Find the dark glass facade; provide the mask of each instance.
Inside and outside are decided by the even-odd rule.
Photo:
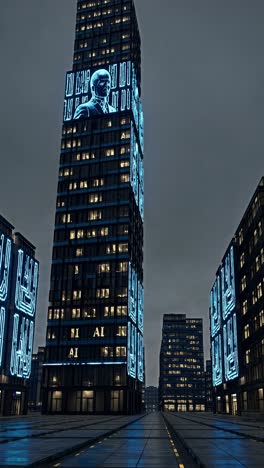
[[[31,375],[28,386],[28,410],[36,410],[40,411],[42,402],[41,388],[42,382],[42,368],[44,360],[45,352],[45,347],[39,347],[37,353],[32,354],[32,364]]]
[[[0,415],[7,416],[26,414],[28,397],[28,381],[31,375],[31,367],[37,299],[39,265],[35,258],[35,248],[22,234],[13,232],[13,226],[4,218],[0,215]]]
[[[205,410],[207,411],[211,411],[213,410],[212,393],[212,367],[211,360],[206,360],[205,380],[205,406]]]
[[[147,412],[154,412],[159,410],[159,396],[158,388],[154,386],[149,386],[145,388],[144,396],[145,410]]]
[[[141,411],[141,396],[143,377],[143,212],[144,188],[143,155],[143,116],[140,101],[140,81],[141,77],[140,40],[133,0],[77,1],[77,15],[73,70],[67,74],[66,95],[62,136],[50,290],[43,386],[43,412],[49,413],[133,413]],[[75,99],[75,115],[72,108],[71,79],[75,79],[75,93],[94,92],[93,79],[98,70],[111,78],[112,89],[114,78],[118,73],[119,89],[111,95],[116,107],[97,97],[89,108],[93,98],[78,110]],[[126,91],[122,82],[123,73],[125,77]]]
[[[186,318],[186,315],[180,314],[164,314],[163,319],[162,340],[160,354],[159,404],[161,410],[170,411],[205,411],[205,392],[204,369],[203,334],[203,326],[202,319]]]
[[[264,326],[264,285],[263,281],[264,275],[264,179],[262,178],[237,229],[232,242],[234,253],[234,279],[230,282],[226,292],[230,299],[233,295],[236,313],[236,327],[229,326],[230,318],[227,323],[227,347],[222,349],[222,353],[216,353],[213,357],[214,347],[214,336],[211,340],[213,383],[214,408],[217,412],[233,414],[257,415],[264,412],[263,394],[264,390],[264,344],[263,334]],[[220,334],[223,333],[223,346],[225,339],[223,331],[225,324],[223,317],[223,299],[221,293],[219,299],[219,322],[217,326]],[[217,323],[216,300],[212,302],[212,292],[211,295],[211,307],[210,311],[211,325],[211,336],[212,334],[212,323]],[[229,307],[230,313],[229,318],[233,313],[231,307]],[[217,354],[221,354],[223,359],[217,358]],[[220,270],[224,267],[222,262]]]

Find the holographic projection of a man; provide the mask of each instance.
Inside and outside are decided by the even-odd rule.
[[[86,118],[92,116],[105,114],[117,112],[115,108],[109,104],[109,96],[111,89],[111,77],[108,71],[104,69],[100,69],[93,73],[91,80],[91,86],[92,98],[86,103],[82,104],[77,107],[74,115],[74,119]]]

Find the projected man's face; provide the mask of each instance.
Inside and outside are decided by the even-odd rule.
[[[110,75],[107,70],[97,70],[92,77],[91,84],[91,88],[93,95],[94,95],[101,98],[105,98],[109,96],[111,88],[111,79]]]

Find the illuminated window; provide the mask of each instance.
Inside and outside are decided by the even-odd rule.
[[[248,309],[248,304],[246,299],[244,302],[243,300],[242,309],[242,314],[245,315],[247,313]]]
[[[247,284],[246,275],[244,275],[241,281],[241,291],[242,291],[246,288]]]
[[[79,273],[79,265],[77,264],[75,265],[74,266],[74,275],[78,275]]]
[[[105,347],[101,347],[101,357],[113,357],[113,347],[107,346],[103,346]]]
[[[257,286],[257,294],[258,300],[261,296],[262,298],[262,285],[260,282]]]
[[[102,263],[97,266],[97,269],[98,273],[109,273],[110,271],[110,263]]]
[[[87,180],[82,180],[84,181],[80,181],[80,189],[87,188],[88,188],[88,184]]]
[[[62,223],[66,223],[64,224],[70,223],[72,222],[71,218],[71,214],[67,213],[69,214],[66,214],[62,215]]]
[[[80,309],[78,308],[73,308],[72,311],[72,317],[73,319],[78,318],[80,318]]]
[[[100,288],[96,290],[96,297],[101,299],[105,298],[109,298],[110,292],[109,288]]]
[[[248,364],[250,363],[250,349],[248,349],[245,354],[245,363]]]
[[[120,243],[122,244],[118,244],[118,252],[122,253],[127,252],[128,252],[128,244],[126,243]]]
[[[245,339],[249,337],[250,336],[250,332],[249,325],[248,323],[244,328],[244,337]]]
[[[92,307],[88,307],[83,310],[83,317],[86,318],[96,318],[96,309]]]
[[[108,236],[109,232],[109,228],[108,227],[104,227],[100,229],[100,235],[103,236]]]
[[[79,257],[84,255],[84,249],[82,248],[77,248],[76,251],[76,257]]]
[[[117,306],[117,316],[127,316],[127,306]]]
[[[113,317],[115,313],[115,308],[114,306],[108,307],[110,306],[105,306],[104,309],[104,317]]]
[[[113,149],[107,149],[105,152],[106,157],[110,157],[115,155],[115,150]]]
[[[71,231],[70,232],[70,240],[71,240],[75,239],[76,235],[75,236],[75,231],[73,230]]]
[[[98,220],[102,219],[102,214],[101,210],[91,210],[93,211],[89,211],[88,218],[88,220]]]
[[[260,326],[261,328],[264,324],[264,312],[262,309],[259,313],[259,320]]]
[[[128,262],[119,262],[117,266],[117,272],[127,272],[128,270]]]
[[[241,245],[243,241],[243,232],[242,228],[239,232],[239,245]]]
[[[89,203],[97,203],[102,202],[102,194],[97,193],[95,194],[90,194],[89,197]]]
[[[116,346],[116,356],[119,357],[125,357],[126,355],[126,347],[124,346]]]
[[[125,326],[118,326],[118,330],[117,331],[116,336],[120,336],[124,337],[127,336],[127,327]]]
[[[128,289],[125,287],[121,288],[120,288],[117,293],[117,297],[122,298],[126,298],[128,293]]]
[[[80,290],[74,290],[73,293],[73,300],[77,300],[81,299],[82,295],[82,291]]]
[[[106,247],[106,252],[107,254],[111,254],[116,253],[116,244],[108,244]]]
[[[104,179],[102,178],[98,179],[94,179],[93,182],[93,187],[103,186],[104,184]]]
[[[244,266],[245,262],[245,256],[244,252],[243,252],[240,257],[240,267],[242,268]]]
[[[75,347],[76,348],[70,348],[69,352],[68,357],[71,358],[75,359],[79,357],[78,356],[79,349]]]
[[[130,178],[129,174],[121,174],[120,177],[120,182],[123,183],[128,183],[130,179]]]
[[[71,328],[71,339],[79,339],[79,328]]]
[[[130,166],[130,161],[126,160],[127,161],[120,161],[120,166],[121,168],[125,168]]]

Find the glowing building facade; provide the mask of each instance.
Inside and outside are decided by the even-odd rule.
[[[203,326],[202,319],[186,318],[185,314],[164,314],[163,319],[162,340],[160,354],[159,402],[160,409],[167,411],[205,411],[205,389],[204,366],[203,335]]]
[[[13,226],[0,215],[0,415],[16,415],[25,414],[27,410],[27,384],[31,374],[31,368],[36,310],[39,265],[35,258],[35,247],[19,233],[13,233]]]
[[[144,324],[143,257],[144,189],[143,155],[144,151],[144,126],[141,99],[141,73],[140,38],[133,0],[78,0],[77,5],[77,16],[73,68],[66,75],[62,138],[52,264],[43,386],[43,412],[50,413],[133,413],[141,411],[141,393],[144,374],[143,328]]]
[[[264,316],[263,287],[264,263],[264,183],[262,178],[254,194],[217,272],[215,282],[211,291],[210,300],[211,348],[214,411],[230,414],[237,414],[257,412],[264,412],[264,387],[263,383],[264,375],[263,361],[264,357],[264,342],[263,338]]]

